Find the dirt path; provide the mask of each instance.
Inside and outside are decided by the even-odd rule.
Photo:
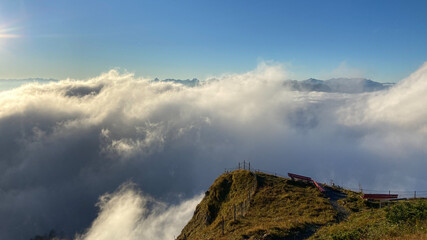
[[[334,209],[338,212],[336,220],[338,222],[340,222],[347,218],[347,217],[350,213],[349,211],[338,203],[338,200],[348,197],[346,196],[348,195],[343,192],[335,190],[329,187],[322,186],[325,190],[325,195],[329,198],[330,202]],[[321,226],[316,226],[314,225],[307,228],[302,232],[297,235],[295,235],[293,239],[297,240],[298,239],[307,239],[313,235]]]
[[[346,219],[349,214],[350,214],[348,210],[339,204],[338,201],[340,199],[346,198],[347,194],[343,193],[345,192],[338,191],[328,187],[325,187],[325,193],[327,197],[328,195],[331,204],[333,207],[338,213],[337,218],[337,222],[341,222],[342,220]]]

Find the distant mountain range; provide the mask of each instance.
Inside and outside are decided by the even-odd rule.
[[[312,78],[305,80],[301,81],[293,80],[288,80],[284,82],[284,86],[296,91],[306,91],[329,92],[352,93],[357,93],[378,91],[387,89],[394,85],[394,83],[382,83],[373,81],[368,79],[360,78],[335,78],[327,80],[320,80]]]
[[[394,83],[382,83],[362,78],[334,78],[327,80],[322,80],[311,78],[303,81],[293,80],[287,80],[283,82],[284,87],[288,88],[295,91],[304,91],[309,92],[311,91],[322,92],[357,93],[378,91],[387,89],[394,85]],[[56,81],[59,81],[54,79],[32,78],[27,79],[0,79],[0,91],[14,88],[26,83],[34,82],[45,83]],[[168,79],[160,80],[156,77],[152,82],[170,82],[184,85],[190,87],[196,87],[204,83],[196,78],[183,80],[177,79]]]
[[[295,91],[304,91],[308,92],[312,91],[323,92],[354,93],[371,92],[378,91],[387,89],[394,85],[394,83],[382,83],[373,81],[369,79],[359,78],[334,78],[327,80],[322,80],[312,78],[305,80],[301,81],[295,80],[288,80],[284,81],[283,86]],[[168,79],[160,80],[156,77],[152,82],[171,82],[181,84],[190,87],[194,87],[198,86],[202,84],[202,82],[196,78],[183,80],[177,79]]]
[[[188,79],[184,80],[176,79],[168,79],[160,80],[157,78],[156,78],[152,81],[155,82],[170,82],[175,83],[182,84],[186,86],[193,87],[200,85],[200,81],[198,79],[194,78],[192,80]]]

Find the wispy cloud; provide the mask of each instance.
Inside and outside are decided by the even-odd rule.
[[[330,77],[335,78],[343,77],[350,78],[361,78],[366,77],[366,73],[364,70],[350,66],[347,62],[348,61],[342,61],[336,68],[331,71]]]

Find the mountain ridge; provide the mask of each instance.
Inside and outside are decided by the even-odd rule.
[[[309,79],[301,81],[293,80],[288,80],[283,83],[284,86],[292,90],[297,91],[308,91],[327,92],[350,93],[358,93],[379,91],[388,89],[394,85],[393,83],[384,83],[376,82],[372,80],[363,78],[334,78],[326,80],[321,80],[313,78],[309,78]]]

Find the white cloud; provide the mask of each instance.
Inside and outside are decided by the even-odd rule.
[[[164,203],[156,201],[150,197],[142,195],[132,183],[125,183],[117,191],[111,194],[105,194],[101,196],[97,205],[100,210],[99,214],[90,227],[85,233],[76,237],[76,240],[114,240],[118,239],[137,240],[143,239],[152,240],[174,239],[174,236],[178,236],[184,226],[191,218],[196,206],[200,201],[203,195],[198,195],[193,198],[175,205],[169,206]]]
[[[397,154],[403,158],[407,158],[407,153],[419,152],[426,153],[423,147],[427,142],[427,112],[424,104],[427,100],[427,64],[426,63],[418,69],[418,70],[389,90],[366,96],[340,110],[340,123],[350,127],[356,127],[374,130],[365,137],[364,143],[369,142],[370,148],[375,148],[377,152],[381,152]],[[381,151],[377,148],[384,148]]]
[[[224,168],[234,166],[239,160],[251,161],[253,167],[282,173],[293,172],[305,174],[326,182],[332,177],[339,184],[361,183],[366,188],[417,189],[427,185],[427,177],[423,171],[426,167],[426,110],[422,105],[425,101],[426,65],[395,87],[386,92],[350,94],[288,91],[281,84],[290,75],[279,65],[260,64],[258,68],[248,73],[226,75],[192,88],[177,84],[151,81],[113,70],[89,80],[67,80],[43,84],[29,84],[17,89],[0,93],[0,222],[0,239],[26,239],[51,229],[64,230],[67,235],[82,231],[91,224],[96,215],[96,210],[93,206],[99,196],[111,191],[124,182],[131,180],[140,186],[142,192],[162,201],[163,210],[158,214],[150,215],[154,209],[144,207],[150,200],[136,191],[119,191],[100,203],[104,207],[88,233],[84,237],[96,236],[97,227],[119,224],[123,236],[152,236],[161,234],[156,230],[152,230],[145,219],[154,216],[166,226],[168,221],[175,221],[172,213],[178,199],[193,199],[195,194],[206,189]],[[130,221],[116,222],[108,215],[114,216],[122,204],[137,210],[133,213],[123,209]],[[146,231],[137,227],[144,223]]]

